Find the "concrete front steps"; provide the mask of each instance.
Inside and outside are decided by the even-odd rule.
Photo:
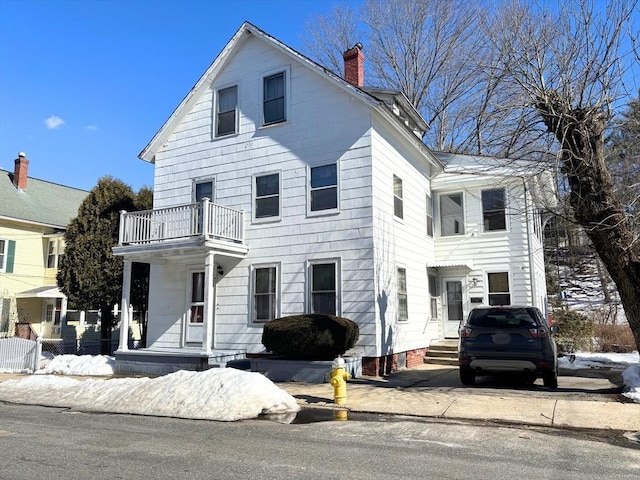
[[[458,339],[446,339],[434,343],[429,346],[427,354],[424,359],[424,363],[429,364],[447,365],[456,366],[458,365]]]

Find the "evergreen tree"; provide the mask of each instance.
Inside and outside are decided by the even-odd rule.
[[[112,248],[118,241],[120,210],[132,211],[136,209],[136,196],[130,187],[119,180],[108,176],[101,178],[82,203],[75,218],[70,222],[65,233],[65,255],[61,257],[57,278],[58,286],[76,308],[84,310],[97,308],[101,314],[101,354],[110,354],[111,336],[113,325],[112,307],[121,300],[123,264],[122,258],[112,255]]]

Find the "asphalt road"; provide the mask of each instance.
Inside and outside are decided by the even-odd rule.
[[[342,422],[311,416],[308,423],[286,424],[263,420],[226,423],[151,417],[78,413],[62,409],[0,403],[0,478],[4,480],[23,480],[36,478],[95,479],[337,479],[403,479],[414,478],[461,479],[605,479],[636,479],[640,477],[640,450],[637,443],[610,439],[604,432],[581,432],[467,424],[377,416]]]

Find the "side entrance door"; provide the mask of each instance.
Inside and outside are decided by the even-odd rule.
[[[189,271],[188,280],[189,283],[187,303],[188,308],[186,314],[186,322],[185,343],[201,343],[203,339],[204,309],[205,271]]]
[[[464,316],[464,303],[463,278],[443,278],[443,311],[444,333],[445,338],[458,338],[458,330],[461,322]]]

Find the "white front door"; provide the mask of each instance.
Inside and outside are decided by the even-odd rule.
[[[443,311],[444,333],[445,338],[457,338],[460,324],[464,316],[464,303],[463,278],[443,278]]]
[[[204,302],[205,280],[205,271],[190,271],[188,278],[189,285],[188,292],[185,328],[185,343],[202,343],[204,330]]]
[[[58,338],[60,333],[60,322],[61,316],[62,300],[53,298],[54,299],[45,299],[43,302],[43,316],[42,321],[41,336],[45,338]]]

